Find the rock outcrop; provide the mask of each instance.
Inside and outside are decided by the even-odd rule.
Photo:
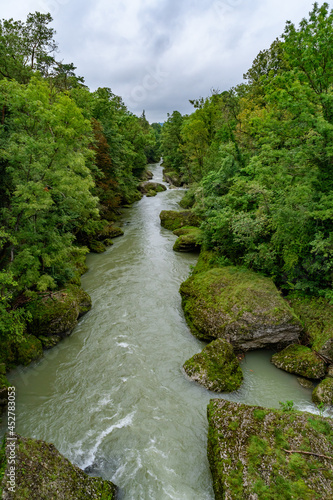
[[[320,379],[324,377],[326,372],[326,365],[320,357],[308,347],[301,345],[295,344],[289,346],[280,352],[274,355],[273,356],[271,362],[277,367],[293,374],[296,374],[309,379]]]
[[[57,336],[61,338],[70,334],[76,325],[78,318],[90,310],[91,306],[91,298],[84,290],[74,285],[71,285],[59,291],[53,292],[30,302],[27,306],[27,310],[31,312],[33,318],[29,326],[29,332],[36,337],[48,337]]]
[[[24,438],[14,434],[15,441],[7,438],[5,444],[5,456],[2,456],[2,463],[0,469],[5,467],[5,471],[1,486],[3,500],[14,500],[31,499],[46,500],[55,499],[59,500],[80,499],[96,499],[114,500],[116,493],[116,486],[110,481],[106,481],[100,478],[91,477],[70,462],[58,452],[54,445],[38,440]],[[14,454],[16,456],[14,474],[11,459]]]
[[[163,210],[160,214],[161,226],[172,231],[173,231],[182,227],[187,226],[191,226],[198,227],[201,222],[199,218],[190,210],[177,211],[169,210]]]
[[[234,353],[232,345],[224,339],[217,339],[205,347],[202,352],[195,355],[184,364],[184,370],[191,379],[202,385],[209,390],[217,392],[231,392],[237,390],[241,385],[243,378],[242,371],[237,358]]]
[[[202,340],[210,340],[218,338],[224,338],[230,342],[236,350],[245,351],[253,349],[274,347],[281,348],[296,342],[302,329],[301,324],[289,306],[277,290],[272,280],[250,271],[231,266],[226,266],[192,274],[181,286],[180,290],[185,316],[193,334]]]
[[[156,182],[146,181],[147,182],[142,182],[139,186],[139,188],[140,192],[148,197],[156,196],[157,193],[160,192],[166,191],[166,186],[162,184]]]
[[[201,234],[201,230],[197,227],[186,226],[176,230],[172,232],[178,237],[173,247],[173,251],[184,252],[190,252],[199,251],[201,247],[201,242],[200,238]]]
[[[233,500],[299,499],[306,500],[333,498],[333,470],[332,466],[333,450],[333,420],[310,414],[305,412],[276,410],[246,405],[218,399],[210,402],[208,409],[209,432],[208,437],[208,456],[213,478],[213,483],[216,500],[228,499]]]
[[[169,183],[171,186],[180,187],[184,184],[183,183],[181,175],[174,171],[166,171],[164,168],[163,173],[163,179],[164,181]]]

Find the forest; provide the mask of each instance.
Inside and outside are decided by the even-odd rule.
[[[310,15],[297,26],[288,21],[281,37],[259,53],[244,76],[244,82],[226,91],[213,90],[211,96],[192,99],[193,114],[183,116],[177,110],[169,115],[164,125],[148,123],[144,111],[139,118],[129,111],[121,97],[114,95],[110,88],[100,88],[92,92],[75,72],[75,64],[55,60],[57,45],[50,14],[30,13],[26,21],[2,20],[0,26],[0,106],[1,112],[0,151],[0,338],[17,341],[24,336],[30,317],[24,306],[25,301],[77,281],[78,264],[93,247],[92,243],[108,223],[116,218],[119,207],[140,199],[137,187],[149,162],[157,162],[162,155],[165,168],[181,177],[183,185],[190,187],[181,205],[192,208],[202,220],[202,246],[214,251],[220,263],[244,266],[271,277],[284,295],[314,296],[333,301],[333,145],[333,14],[326,2],[320,7],[316,2]]]
[[[26,21],[2,20],[0,24],[0,100],[1,118],[0,141],[0,339],[17,342],[24,336],[30,317],[23,304],[31,298],[61,288],[64,284],[78,281],[78,269],[87,252],[94,250],[93,243],[105,226],[116,218],[119,206],[141,199],[137,187],[147,163],[159,160],[158,137],[161,128],[159,124],[149,125],[144,112],[140,118],[130,112],[120,97],[113,94],[110,88],[99,88],[92,93],[84,83],[84,78],[76,76],[74,63],[66,64],[55,59],[56,48],[55,31],[50,27],[52,15],[37,12],[28,16]]]
[[[260,52],[244,76],[244,82],[224,92],[213,91],[211,97],[193,99],[194,112],[186,117],[175,111],[169,115],[162,132],[162,152],[166,169],[177,173],[190,188],[182,204],[185,208],[191,206],[202,219],[202,243],[204,247],[215,251],[221,264],[234,264],[247,267],[271,277],[284,295],[315,296],[332,300],[333,260],[333,59],[333,14],[326,2],[320,7],[316,2],[308,19],[303,19],[298,27],[288,21],[281,38],[274,40],[269,48]]]

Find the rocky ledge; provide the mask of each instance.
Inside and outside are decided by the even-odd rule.
[[[201,230],[197,227],[190,226],[186,226],[179,229],[174,230],[173,233],[178,237],[173,247],[173,250],[179,252],[190,252],[199,251],[201,247]]]
[[[140,192],[148,197],[152,197],[157,195],[158,192],[161,192],[166,191],[167,187],[162,184],[156,182],[146,181],[142,182],[139,186],[139,190]]]
[[[233,500],[301,499],[306,500],[333,498],[333,420],[303,412],[276,410],[246,405],[218,399],[210,402],[208,409],[209,432],[208,437],[208,457],[212,473],[216,500],[228,499]]]
[[[301,323],[276,288],[272,280],[245,269],[230,266],[226,266],[195,273],[181,285],[180,290],[185,316],[193,334],[202,340],[210,340],[218,338],[223,338],[229,341],[236,350],[245,351],[253,349],[274,347],[281,348],[298,341],[299,335],[302,330]],[[203,265],[199,261],[199,266]]]
[[[76,466],[72,464],[58,452],[54,445],[38,440],[24,438],[16,434],[14,440],[6,438],[1,455],[0,471],[3,475],[1,486],[3,500],[15,500],[30,499],[46,500],[55,499],[59,500],[80,499],[87,499],[112,500],[116,498],[116,487],[112,482],[89,476]],[[12,458],[15,454],[15,469],[12,468]]]
[[[199,218],[190,210],[177,211],[169,210],[163,210],[160,214],[161,225],[166,229],[173,231],[182,227],[187,226],[198,227],[201,222]]]
[[[237,390],[241,385],[243,378],[242,371],[237,358],[234,353],[232,345],[224,339],[217,339],[205,347],[202,352],[195,355],[184,364],[184,370],[191,379],[202,385],[209,390],[217,392],[231,392]]]

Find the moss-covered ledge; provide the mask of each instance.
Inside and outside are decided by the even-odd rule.
[[[169,230],[173,231],[182,227],[187,226],[199,227],[201,223],[200,219],[190,210],[177,211],[171,210],[162,210],[160,216],[161,226]]]
[[[91,477],[63,457],[52,444],[37,440],[24,438],[15,434],[16,441],[10,440],[6,437],[5,448],[2,448],[0,470],[3,474],[1,486],[3,500],[16,500],[31,499],[46,500],[55,499],[59,500],[80,499],[113,500],[116,496],[116,486],[110,481],[106,481],[100,478]],[[11,454],[15,449],[15,482],[11,483],[12,476]],[[11,485],[15,485],[14,492]]]
[[[271,361],[276,367],[284,370],[290,373],[295,374],[311,379],[320,379],[324,377],[326,372],[326,364],[316,353],[306,346],[294,344],[287,347],[283,350],[273,356]]]
[[[271,499],[282,500],[308,500],[333,498],[333,420],[303,412],[293,411],[286,412],[255,406],[249,406],[219,399],[211,401],[208,407],[209,430],[208,435],[208,457],[212,474],[216,500],[228,499],[233,500],[249,499],[266,500]]]
[[[202,231],[197,227],[190,226],[186,226],[179,229],[174,230],[173,233],[178,237],[173,247],[173,250],[179,252],[189,252],[200,251],[201,245],[201,237]]]
[[[185,317],[193,334],[202,340],[211,340],[217,338],[225,338],[238,350],[244,351],[252,349],[284,346],[297,342],[302,328],[301,323],[278,291],[271,279],[264,277],[249,270],[232,266],[225,266],[200,272],[195,272],[181,285],[180,290]]]

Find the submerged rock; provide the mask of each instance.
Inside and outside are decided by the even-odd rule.
[[[195,355],[184,364],[184,370],[190,378],[212,391],[219,392],[231,392],[237,390],[241,385],[243,378],[242,371],[238,361],[235,355],[231,344],[223,339],[217,339],[205,347],[201,353]]]
[[[44,297],[31,301],[27,306],[27,310],[32,313],[33,320],[29,325],[29,332],[37,337],[51,337],[55,335],[62,337],[70,334],[76,325],[78,318],[90,310],[91,306],[91,298],[84,290],[76,286],[72,285],[59,291],[50,293]]]
[[[172,232],[179,237],[178,238],[175,243],[173,247],[173,251],[184,252],[191,252],[200,250],[201,246],[200,239],[201,234],[201,230],[197,227],[187,226],[176,230]]]
[[[163,210],[160,214],[161,225],[165,228],[173,231],[184,226],[191,226],[198,227],[201,222],[197,216],[193,212],[189,210],[178,211],[168,210]]]
[[[329,377],[321,381],[318,385],[314,390],[312,394],[312,399],[314,403],[318,404],[322,403],[329,406],[333,405],[333,378]]]
[[[54,445],[38,440],[24,438],[16,434],[12,436],[17,440],[11,440],[7,434],[5,446],[6,455],[3,459],[4,463],[0,464],[0,469],[5,466],[5,471],[2,483],[3,492],[2,496],[3,500],[21,500],[26,498],[42,500],[55,499],[59,500],[80,499],[97,499],[114,500],[116,493],[116,487],[112,482],[89,476],[76,466],[72,464],[58,452]],[[15,489],[12,491],[11,459],[12,453],[16,455],[15,462]]]
[[[312,500],[318,498],[333,498],[333,471],[332,467],[333,447],[333,420],[303,412],[293,411],[286,412],[254,406],[249,406],[219,399],[211,400],[208,409],[209,432],[208,437],[208,456],[213,479],[213,484],[216,500],[228,499],[232,500],[249,499],[255,500],[278,499],[293,499]]]
[[[298,376],[297,380],[302,387],[310,389],[313,389],[314,385],[314,383],[310,380],[305,378],[299,377]]]
[[[299,375],[311,379],[320,379],[324,377],[326,372],[326,366],[323,360],[316,355],[309,347],[296,344],[295,345],[291,345],[273,356],[271,361],[276,367],[284,370],[290,373]]]
[[[230,266],[226,267],[216,268],[194,274],[180,286],[180,290],[185,316],[193,334],[201,339],[210,340],[216,338],[225,338],[238,350],[246,351],[252,349],[274,347],[278,346],[283,347],[297,341],[302,328],[301,324],[288,305],[277,290],[272,280],[250,271]]]

